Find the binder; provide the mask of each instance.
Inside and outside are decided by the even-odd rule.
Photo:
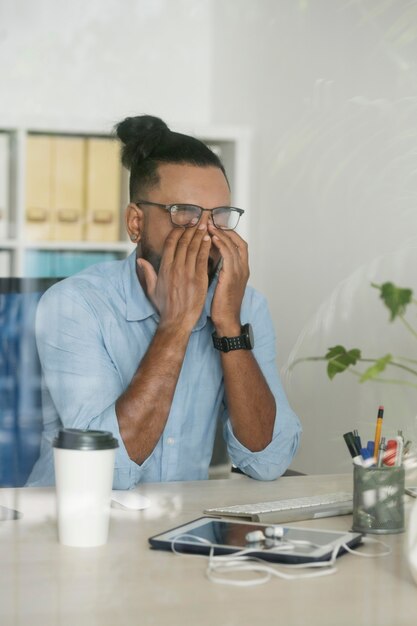
[[[83,233],[84,207],[85,175],[85,139],[78,137],[53,137],[52,142],[53,168],[52,181],[51,238],[55,240],[68,241],[78,241],[82,239]]]
[[[118,143],[114,140],[102,138],[90,138],[86,140],[87,148],[86,215],[85,240],[90,241],[99,241],[103,242],[116,241],[120,238],[120,190],[121,178],[120,149]]]
[[[5,133],[0,133],[0,239],[9,237],[9,162],[8,158],[9,148],[9,136]]]
[[[27,250],[25,257],[25,276],[30,277],[61,277],[73,275],[94,264],[103,262],[116,260],[120,258],[119,252],[93,252],[61,251]],[[0,263],[1,261],[1,252],[0,254]]]
[[[26,235],[29,240],[41,240],[50,239],[51,235],[51,188],[52,166],[52,137],[44,135],[30,135],[27,139],[26,189]]]

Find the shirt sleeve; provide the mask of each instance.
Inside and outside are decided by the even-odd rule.
[[[222,418],[224,422],[224,435],[232,463],[250,477],[260,480],[272,480],[282,475],[290,464],[298,448],[301,434],[301,427],[299,419],[290,407],[277,370],[276,361],[275,335],[272,322],[266,301],[261,295],[252,290],[249,298],[245,296],[241,316],[245,323],[249,321],[253,326],[255,345],[253,353],[275,399],[276,405],[276,414],[272,440],[268,446],[261,451],[253,452],[241,444],[234,434],[227,406],[224,407]]]
[[[75,289],[61,283],[45,293],[38,306],[36,324],[36,334],[38,350],[46,385],[60,419],[64,427],[82,429],[111,431],[120,444],[116,451],[115,468],[115,488],[126,488],[139,481],[141,472],[146,466],[152,454],[141,467],[130,460],[120,434],[114,403],[124,390],[122,381],[106,347],[99,319],[88,299],[84,297],[82,288]]]

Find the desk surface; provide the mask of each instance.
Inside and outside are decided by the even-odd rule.
[[[203,508],[234,503],[266,500],[351,489],[351,475],[286,477],[273,482],[259,482],[240,476],[233,479],[184,483],[142,484],[137,490],[151,499],[151,507],[143,511],[112,510],[108,545],[97,548],[81,549],[61,546],[57,541],[54,491],[50,489],[0,489],[0,504],[24,512],[21,520],[0,522],[0,622],[2,626],[108,626],[141,625],[240,626],[265,624],[339,626],[415,626],[417,618],[417,587],[412,581],[405,556],[405,535],[389,535],[382,538],[393,549],[390,556],[377,559],[360,558],[347,554],[337,560],[338,572],[331,576],[307,580],[286,581],[277,579],[253,588],[239,588],[210,583],[205,576],[206,561],[201,557],[178,556],[165,552],[149,550],[147,540],[149,536],[201,516]],[[340,530],[350,529],[351,515],[300,523],[295,525]],[[406,511],[411,507],[406,498]]]

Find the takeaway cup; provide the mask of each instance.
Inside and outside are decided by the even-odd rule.
[[[114,467],[115,451],[119,443],[110,432],[72,429],[61,429],[53,442],[56,488],[58,533],[60,543],[68,546],[89,547],[104,545],[107,541],[109,524],[111,495]]]

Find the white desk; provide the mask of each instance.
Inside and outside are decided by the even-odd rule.
[[[206,562],[204,558],[181,556],[148,549],[147,537],[202,515],[203,507],[351,489],[351,477],[347,475],[327,476],[287,477],[266,484],[240,476],[233,479],[185,483],[143,484],[138,490],[152,500],[150,509],[136,512],[112,509],[109,542],[105,547],[84,549],[64,547],[58,544],[56,535],[54,490],[50,489],[0,489],[0,504],[22,511],[24,515],[20,520],[0,522],[0,626],[123,626],[128,625],[183,626],[257,626],[274,624],[308,626],[404,626],[417,624],[417,586],[413,583],[404,554],[405,535],[387,535],[382,539],[392,547],[391,556],[378,559],[360,558],[347,554],[338,559],[338,571],[335,575],[309,580],[287,581],[275,579],[258,587],[238,588],[210,583],[205,576]],[[301,523],[296,525],[348,530],[351,522],[350,515]]]

